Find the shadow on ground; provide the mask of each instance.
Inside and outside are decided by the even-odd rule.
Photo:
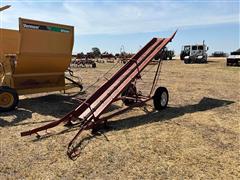
[[[71,95],[71,96],[59,94],[54,94],[46,96],[28,99],[21,100],[20,104],[19,109],[6,113],[0,114],[0,127],[17,125],[19,123],[29,118],[32,118],[32,113],[37,113],[41,115],[48,116],[52,116],[58,118],[60,118],[79,105],[79,101],[75,100],[76,95]],[[187,113],[192,113],[200,111],[204,111],[227,105],[234,103],[234,101],[223,100],[204,97],[198,104],[184,106],[182,107],[170,107],[160,112],[154,111],[149,112],[145,115],[112,121],[108,123],[112,128],[112,130],[118,130],[127,129],[143,125],[147,123],[150,123],[169,120],[183,115]],[[119,106],[113,105],[109,108],[108,112],[114,111],[121,108]],[[3,119],[3,117],[13,115],[15,118],[10,122]],[[50,122],[48,121],[42,121],[40,122],[33,122],[21,123],[21,125],[39,123]]]
[[[82,138],[80,137],[78,141],[70,148],[69,157],[72,159],[76,159],[80,154],[80,152],[85,148],[82,145],[85,141],[87,145],[91,139],[97,138],[97,136],[105,133],[111,131],[117,131],[125,129],[129,129],[151,123],[171,120],[177,117],[183,116],[184,114],[210,110],[216,108],[226,106],[234,103],[234,101],[222,100],[204,97],[199,103],[193,105],[189,105],[181,107],[170,107],[160,112],[154,111],[149,112],[145,115],[134,117],[126,118],[108,122],[109,128],[102,129],[100,127],[97,134],[90,135],[90,134],[86,137]],[[31,101],[38,102],[38,104],[44,103],[50,104],[46,107],[44,107],[44,110],[48,110],[48,108],[57,104],[56,102],[61,105],[56,109],[62,109],[61,113],[57,114],[58,115],[64,114],[70,110],[77,105],[76,100],[69,97],[58,95],[48,95],[50,96],[42,97],[38,100],[34,99],[29,100]],[[52,134],[47,134],[38,138],[34,139],[33,142],[40,141],[56,135],[68,133],[72,131],[77,131],[81,127],[75,126],[77,127],[68,128],[60,132]],[[4,121],[0,118],[1,126],[4,126]],[[14,122],[7,124],[11,124],[19,122],[19,119]],[[113,107],[109,109],[113,111],[117,108],[116,108]],[[51,112],[49,114],[56,116],[56,114]],[[21,103],[29,103],[29,101],[23,102]],[[32,107],[31,110],[37,110]],[[48,112],[44,112],[45,114]]]
[[[116,131],[125,129],[129,129],[151,123],[165,121],[171,120],[178,117],[182,116],[185,114],[189,113],[193,113],[201,111],[205,111],[220,107],[226,106],[231,104],[235,102],[234,101],[222,100],[204,97],[198,104],[184,106],[182,107],[170,107],[160,112],[156,111],[148,111],[145,115],[121,119],[114,121],[109,121],[107,124],[108,129],[104,124],[100,125],[97,129],[100,133],[104,133],[110,131]],[[55,134],[54,135],[64,134],[72,131],[79,130],[80,127],[76,126],[76,127],[69,128]],[[129,111],[132,109],[123,109],[123,110],[118,107],[120,110],[116,112],[113,113],[117,115]],[[47,138],[52,135],[50,135],[43,138],[43,139]],[[108,115],[103,118],[108,118]],[[109,115],[109,117],[112,116],[113,115]]]
[[[154,111],[150,112],[145,115],[134,117],[112,121],[108,122],[109,128],[105,129],[99,129],[99,133],[104,135],[105,132],[122,130],[125,129],[129,129],[151,123],[155,122],[168,121],[188,113],[193,113],[201,111],[205,111],[220,107],[229,105],[235,102],[232,101],[222,100],[204,97],[198,104],[184,106],[182,107],[170,107],[160,112]],[[92,140],[98,136],[95,134],[83,138],[79,138],[79,141],[77,142],[73,145],[71,144],[72,148],[68,149],[68,156],[73,160],[77,159],[81,152],[86,146],[87,145],[81,145],[85,142],[89,143],[90,140]],[[66,133],[73,130],[68,129],[58,134]]]
[[[32,113],[37,113],[42,115],[46,115],[53,116],[57,118],[61,117],[62,116],[73,108],[78,104],[77,100],[73,99],[77,94],[72,95],[56,94],[52,94],[50,95],[32,98],[28,98],[20,100],[19,105],[19,106],[16,110],[8,112],[2,113],[0,115],[0,127],[9,126],[11,126],[23,121],[29,118],[32,118]],[[9,122],[3,119],[3,118],[7,116],[12,116],[15,118],[10,122]]]
[[[20,100],[19,106],[16,110],[0,114],[0,126],[2,127],[7,126],[11,126],[30,118],[32,118],[32,113],[37,113],[42,115],[46,115],[53,116],[57,118],[61,117],[77,105],[77,100],[73,99],[73,96],[64,95],[60,94],[52,94],[50,95],[33,98],[28,98]],[[2,118],[6,116],[13,116],[14,118],[10,123]]]
[[[181,107],[170,107],[164,110],[159,112],[155,111],[149,112],[148,114],[140,116],[123,119],[118,120],[109,122],[110,127],[112,127],[112,130],[117,130],[128,129],[143,125],[149,123],[157,122],[161,121],[165,121],[173,119],[188,113],[193,113],[201,111],[205,111],[220,107],[229,105],[233,103],[234,103],[234,101],[222,100],[204,97],[199,103],[193,105],[189,105]]]
[[[217,61],[209,60],[206,62],[211,63],[220,63]]]
[[[32,98],[28,98],[20,100],[19,106],[16,110],[8,112],[2,113],[0,113],[0,127],[11,126],[18,125],[18,123],[22,122],[20,125],[41,123],[48,122],[52,121],[52,120],[37,122],[28,122],[24,123],[23,121],[27,119],[32,118],[32,114],[35,113],[45,116],[52,116],[57,119],[62,117],[79,105],[81,103],[76,99],[79,95],[83,95],[83,93],[77,93],[75,94],[51,94],[49,95]],[[108,112],[113,111],[119,108],[118,106],[114,105],[113,105],[109,108]],[[13,116],[13,120],[9,122],[3,119],[7,116]]]

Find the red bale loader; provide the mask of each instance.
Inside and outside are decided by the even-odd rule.
[[[21,133],[21,136],[25,136],[29,135],[36,134],[41,131],[49,129],[54,127],[62,123],[69,125],[78,124],[80,129],[76,135],[69,144],[67,154],[71,159],[75,158],[77,153],[75,150],[75,142],[78,136],[85,130],[97,128],[108,120],[105,118],[101,118],[101,116],[106,109],[115,101],[121,100],[128,106],[138,106],[152,99],[153,99],[153,103],[156,110],[160,110],[166,108],[168,103],[168,90],[164,87],[158,87],[153,94],[155,88],[157,80],[159,76],[160,68],[160,62],[158,65],[153,81],[151,89],[149,95],[143,95],[137,93],[137,89],[134,83],[136,79],[140,78],[140,74],[144,69],[151,61],[168,43],[172,41],[176,33],[176,31],[171,37],[167,38],[153,38],[119,70],[104,84],[99,88],[87,99],[82,101],[79,106],[70,112],[61,119],[50,123],[38,128],[27,131]]]

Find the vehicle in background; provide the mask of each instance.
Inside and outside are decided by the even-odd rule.
[[[156,60],[160,60],[158,59],[165,60],[169,60],[167,59],[172,60],[175,55],[173,50],[170,50],[166,47],[164,47],[162,51],[157,54],[154,58]]]
[[[227,57],[228,55],[228,54],[222,51],[215,51],[214,54],[213,52],[211,56],[214,57]]]
[[[227,57],[227,60],[226,65],[229,66],[240,66],[240,47],[239,49],[230,53],[230,56]]]
[[[180,59],[185,61],[183,62],[187,64],[192,63],[207,63],[207,59],[208,57],[207,53],[208,49],[203,40],[203,44],[188,45],[184,45],[180,54]]]
[[[92,52],[88,53],[85,54],[81,52],[82,53],[75,54],[77,55],[72,55],[72,59],[70,67],[74,67],[72,68],[78,67],[76,68],[81,67],[89,67],[96,68],[96,62],[94,60],[94,56]]]

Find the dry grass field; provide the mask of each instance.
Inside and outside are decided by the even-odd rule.
[[[59,118],[78,105],[77,101],[73,98],[78,89],[71,90],[69,94],[51,94],[23,96],[17,110],[7,113],[0,113],[0,179],[240,179],[240,173],[240,131],[239,127],[240,119],[240,96],[239,92],[240,86],[240,69],[236,67],[226,67],[224,58],[210,58],[208,64],[185,64],[179,60],[167,61],[163,62],[159,84],[168,88],[170,96],[169,107],[161,112],[155,112],[151,100],[143,107],[132,109],[109,120],[110,129],[105,131],[103,135],[91,138],[79,157],[74,161],[70,160],[66,154],[67,146],[69,142],[77,132],[78,128],[68,129],[62,125],[48,131],[53,134],[37,140],[35,136],[25,137],[20,137],[20,132],[40,126]],[[81,76],[85,87],[87,87],[94,82],[114,64],[98,64],[96,69],[88,68],[74,69],[75,73]],[[146,93],[150,87],[154,72],[150,64],[142,79],[139,83],[139,90]],[[101,81],[87,89],[85,94],[76,95],[82,97],[89,96],[101,83]],[[124,107],[120,101],[111,106],[108,113],[115,111]],[[80,138],[88,137],[90,132],[85,131]]]

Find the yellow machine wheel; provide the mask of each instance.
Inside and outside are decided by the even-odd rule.
[[[0,89],[0,112],[4,112],[13,110],[14,109],[15,109],[18,104],[19,100],[18,94],[17,94],[16,90],[13,89],[9,87],[5,86],[1,86]]]

